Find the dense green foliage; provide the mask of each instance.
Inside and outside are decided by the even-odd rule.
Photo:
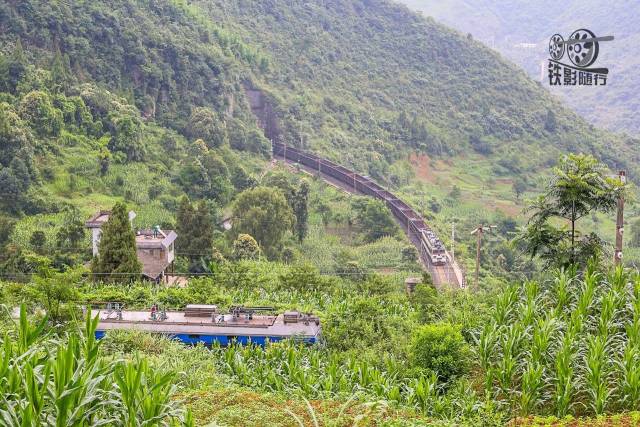
[[[473,211],[466,202],[478,181],[481,188],[491,180],[519,198],[562,150],[580,149],[636,169],[637,152],[624,139],[595,131],[495,54],[477,44],[386,0],[303,2],[195,0],[107,0],[103,2],[56,2],[32,0],[0,4],[0,183],[5,193],[0,201],[0,270],[18,283],[0,282],[0,296],[11,308],[25,302],[35,317],[44,309],[60,327],[59,337],[39,341],[32,351],[15,351],[21,340],[2,339],[13,366],[25,364],[24,371],[0,368],[0,375],[10,375],[11,398],[1,403],[28,416],[57,417],[56,398],[73,414],[116,418],[132,425],[153,414],[162,419],[184,416],[170,396],[205,394],[214,391],[269,393],[279,399],[369,402],[458,425],[501,425],[518,407],[507,396],[517,396],[524,412],[555,412],[562,402],[538,403],[563,385],[550,378],[543,394],[535,394],[536,366],[522,375],[509,354],[509,338],[501,339],[481,364],[468,366],[467,350],[479,333],[489,316],[488,302],[497,286],[532,269],[505,240],[489,241],[483,255],[483,289],[475,293],[437,290],[424,283],[409,298],[402,282],[420,268],[384,203],[346,194],[316,180],[294,178],[290,168],[269,161],[269,138],[319,152],[403,192],[443,236],[454,215],[464,231],[489,216],[504,237],[516,231],[516,221],[501,213]],[[97,301],[121,301],[129,308],[147,309],[153,303],[176,310],[190,303],[218,305],[221,310],[241,304],[314,312],[322,319],[323,344],[309,349],[285,342],[265,347],[185,348],[161,338],[137,333],[109,333],[104,343],[109,357],[102,357],[87,325],[84,338],[63,329],[81,307]],[[135,227],[176,228],[176,270],[202,275],[176,287],[137,282],[140,269],[124,202],[138,211]],[[75,267],[87,260],[90,245],[81,223],[90,213],[117,204],[104,230],[93,273],[110,273],[112,281],[90,281]],[[619,352],[625,339],[620,328],[593,343],[576,329],[577,354],[596,367],[595,345],[604,344]],[[614,408],[595,386],[583,387],[576,402],[594,405],[594,414]],[[509,288],[494,313],[497,335],[521,320],[499,312],[515,288]],[[96,398],[82,400],[88,387],[57,383],[56,371],[84,376]],[[619,397],[617,365],[598,378]],[[249,420],[230,410],[221,420],[244,426]],[[497,384],[517,386],[531,384],[531,399]],[[464,180],[454,176],[456,155],[463,157]],[[613,303],[622,305],[622,285],[614,285]],[[441,180],[430,172],[436,163],[448,174]],[[466,239],[456,256],[468,260]],[[637,375],[626,362],[625,381]],[[26,378],[27,397],[17,392]],[[567,292],[566,301],[583,301]]]
[[[315,312],[321,316],[325,344],[317,347],[302,347],[289,343],[272,344],[265,348],[249,347],[177,349],[181,346],[140,333],[109,333],[104,344],[106,349],[128,359],[137,351],[142,351],[152,367],[156,365],[181,371],[179,385],[181,392],[192,390],[206,390],[224,383],[226,388],[239,386],[262,392],[300,396],[312,399],[326,399],[366,401],[384,399],[390,405],[423,414],[471,425],[478,415],[499,419],[503,416],[490,402],[483,402],[473,391],[469,378],[448,378],[447,393],[441,392],[445,383],[413,363],[411,337],[419,325],[416,315],[416,308],[404,292],[401,279],[367,274],[364,278],[323,276],[309,265],[291,266],[266,262],[243,261],[224,263],[214,277],[193,279],[183,288],[159,288],[146,284],[108,284],[62,280],[75,294],[72,301],[63,304],[72,307],[92,301],[122,301],[127,307],[145,309],[153,301],[166,308],[180,308],[189,303],[215,303],[223,310],[240,302],[249,305],[274,305],[277,310],[296,309]],[[2,284],[9,301],[28,301],[31,307],[40,306],[40,299],[31,297],[34,284],[16,285]],[[463,318],[464,304],[438,304],[445,321],[457,322]],[[453,348],[441,351],[439,360],[461,354]],[[467,296],[482,306],[485,296]],[[468,332],[475,327],[464,325],[463,330]],[[474,318],[480,322],[483,317],[476,313]],[[467,408],[460,412],[457,407]]]
[[[363,3],[337,0],[312,6],[300,1],[285,3],[199,1],[191,3],[165,0],[110,0],[102,3],[78,2],[69,4],[30,0],[22,8],[10,3],[0,5],[1,40],[2,140],[0,180],[8,194],[1,201],[3,213],[13,217],[26,214],[11,231],[0,264],[5,272],[18,276],[36,272],[40,256],[52,257],[57,269],[87,261],[86,239],[59,245],[57,235],[63,224],[62,213],[72,204],[84,218],[123,199],[140,214],[137,225],[143,228],[157,224],[170,229],[184,193],[195,203],[207,198],[212,222],[220,221],[237,194],[258,185],[269,149],[267,137],[317,151],[393,187],[413,185],[413,169],[406,156],[415,151],[443,158],[460,154],[485,162],[478,173],[463,179],[483,187],[498,176],[519,178],[513,184],[517,195],[537,184],[530,175],[553,162],[561,150],[579,149],[633,168],[636,152],[624,140],[594,131],[498,57],[480,45],[385,0]],[[305,258],[311,245],[321,267],[331,271],[361,256],[318,240],[324,234],[307,220],[315,215],[279,186],[297,219],[290,224],[298,244],[286,232],[276,246],[285,252],[278,253],[254,231],[241,229],[257,239],[269,257],[290,260]],[[470,191],[454,179],[454,192],[444,181],[426,189],[406,188],[418,201],[428,195],[435,223],[445,222]],[[364,239],[355,238],[351,212],[331,212],[323,201],[323,225],[340,228],[342,243],[367,241],[392,233],[390,229]],[[498,266],[489,255],[487,271],[503,270],[498,282],[522,266],[504,242],[497,249],[506,261]],[[235,236],[222,238],[213,227],[214,246],[228,258]],[[180,259],[184,270],[203,270],[201,259]],[[458,216],[474,222],[468,206],[460,206]],[[177,252],[187,254],[195,251],[177,246]]]
[[[262,91],[267,108],[255,113],[268,122],[267,136],[318,149],[383,179],[390,165],[406,147],[436,154],[465,152],[486,144],[486,155],[503,157],[531,154],[527,166],[531,170],[557,156],[558,150],[577,148],[599,154],[606,162],[614,158],[602,142],[606,137],[566,111],[544,91],[486,48],[385,0],[363,4],[336,0],[311,7],[300,1],[284,4],[253,1],[238,3],[204,0],[189,5],[176,1],[113,1],[106,3],[76,3],[68,5],[33,0],[23,9],[4,4],[1,15],[8,41],[22,40],[23,54],[14,53],[7,62],[28,60],[37,53],[50,58],[54,81],[64,80],[58,86],[61,90],[91,79],[129,97],[143,116],[172,127],[192,139],[202,138],[209,147],[230,146],[263,153],[253,147],[255,126],[244,91],[249,85]],[[140,143],[140,119],[135,116],[112,114],[110,129],[116,131],[108,146],[131,160],[144,158],[145,149]],[[635,154],[613,137],[617,157],[631,167]],[[40,133],[56,133],[55,115],[47,114],[46,127],[37,126]],[[20,68],[7,78],[7,88],[20,76]],[[554,110],[556,126],[548,126],[549,110]],[[489,66],[493,78],[485,78]],[[46,101],[38,109],[48,111]]]
[[[235,259],[240,260],[253,260],[258,258],[260,254],[260,248],[258,244],[254,238],[250,235],[241,233],[233,243],[233,255]]]
[[[253,237],[269,256],[273,257],[278,254],[284,234],[292,229],[295,219],[293,212],[282,193],[272,188],[260,186],[243,192],[235,200],[233,207],[233,234],[246,233]]]
[[[449,324],[433,324],[422,326],[415,334],[414,342],[412,344],[412,353],[413,363],[418,367],[435,373],[439,379],[447,383],[456,377],[464,373],[468,366],[468,348],[462,335],[456,328]]]
[[[363,1],[334,0],[311,5],[301,0],[285,3],[256,1],[230,2],[219,0],[200,0],[195,2],[201,14],[233,30],[271,56],[270,66],[263,78],[271,100],[284,120],[279,128],[281,139],[291,144],[310,147],[383,181],[391,172],[387,165],[408,147],[432,154],[475,152],[474,139],[489,148],[485,155],[497,162],[501,159],[517,173],[537,170],[555,159],[561,151],[580,150],[593,153],[610,164],[624,165],[633,170],[637,155],[618,137],[609,138],[566,110],[542,88],[517,69],[480,44],[387,0]],[[554,111],[556,122],[555,130],[546,126],[549,109]]]
[[[364,235],[365,240],[369,242],[374,241],[384,236],[394,235],[398,233],[398,228],[392,217],[388,208],[383,201],[364,197],[352,200],[352,208],[354,212],[354,220],[356,227],[358,227]]]
[[[186,196],[181,201],[176,218],[176,231],[178,236],[176,241],[176,245],[179,249],[178,254],[190,260],[189,271],[194,272],[200,271],[203,263],[210,259],[213,253],[214,226],[210,211],[206,203],[202,202],[194,207]]]

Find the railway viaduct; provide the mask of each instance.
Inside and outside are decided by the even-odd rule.
[[[329,183],[351,193],[368,195],[382,200],[390,208],[396,220],[418,251],[421,264],[431,275],[435,285],[441,287],[465,288],[466,284],[463,271],[451,255],[449,251],[445,251],[445,260],[444,265],[434,265],[431,261],[425,241],[426,237],[421,230],[428,227],[421,216],[412,208],[400,199],[370,179],[333,162],[310,153],[279,143],[273,142],[273,155],[288,162],[297,164],[307,171],[318,175]]]

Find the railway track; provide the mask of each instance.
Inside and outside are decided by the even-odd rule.
[[[363,194],[382,200],[389,207],[395,218],[412,243],[418,251],[421,264],[431,275],[435,285],[442,287],[447,286],[462,288],[466,285],[463,271],[451,256],[435,233],[418,213],[403,201],[370,179],[333,162],[315,155],[278,143],[273,143],[273,156],[292,163],[297,163],[312,173],[316,173],[330,183],[354,194]]]

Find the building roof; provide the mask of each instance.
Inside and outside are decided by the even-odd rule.
[[[88,228],[101,228],[103,224],[107,222],[112,212],[108,210],[101,210],[89,219],[84,225]],[[129,220],[132,221],[136,217],[136,213],[133,211],[129,211]]]
[[[155,234],[153,230],[139,230],[136,234],[136,247],[142,249],[168,249],[171,244],[176,240],[177,234],[172,230],[165,230],[167,231],[158,230]]]
[[[101,228],[104,223],[108,221],[111,211],[101,210],[89,219],[84,225],[88,228]]]

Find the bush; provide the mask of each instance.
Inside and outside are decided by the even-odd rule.
[[[312,290],[323,288],[322,287],[325,282],[316,267],[310,264],[300,264],[292,267],[286,271],[286,273],[279,276],[280,284],[281,288],[284,289]]]
[[[260,249],[258,244],[252,236],[248,234],[239,234],[237,239],[233,243],[233,255],[234,259],[239,260],[253,260],[258,259],[260,253]]]
[[[432,283],[425,283],[423,280],[423,283],[418,284],[415,289],[412,296],[412,301],[415,305],[418,312],[418,318],[421,323],[428,323],[436,320],[439,316],[439,302],[437,290],[435,288]]]
[[[426,325],[416,330],[412,344],[412,359],[414,367],[429,370],[435,372],[440,380],[444,382],[449,382],[453,379],[465,373],[468,368],[468,360],[469,348],[462,335],[458,327],[445,323]]]

